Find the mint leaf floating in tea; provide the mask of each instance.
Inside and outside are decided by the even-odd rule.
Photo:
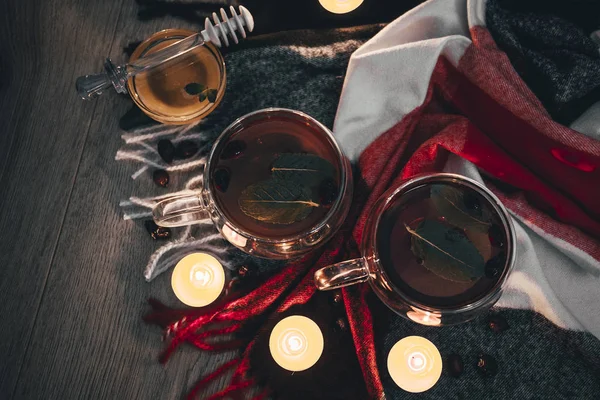
[[[469,228],[475,229],[486,232],[491,225],[492,216],[490,210],[485,204],[481,204],[480,198],[470,189],[461,190],[446,184],[437,184],[431,186],[431,199],[437,210],[450,224],[464,229]]]
[[[207,92],[207,98],[210,103],[215,103],[217,97],[217,93],[218,93],[216,89],[208,89]]]
[[[405,227],[411,236],[411,250],[416,257],[423,260],[423,266],[440,277],[455,282],[469,282],[484,275],[485,269],[485,261],[477,249],[463,233],[456,229],[436,220],[424,220],[414,229],[405,224]]]
[[[308,186],[316,185],[326,179],[334,176],[335,172],[334,166],[328,161],[320,157],[313,154],[293,153],[283,153],[274,162],[271,169],[273,177],[284,180],[291,180],[298,184],[302,183]]]
[[[198,95],[206,89],[207,88],[203,85],[199,83],[190,83],[185,86],[184,90],[190,95],[194,96]]]
[[[288,225],[302,220],[308,217],[314,208],[320,205],[311,200],[311,191],[306,187],[295,182],[277,179],[271,179],[247,187],[242,193],[238,201],[241,210],[248,216],[260,221],[275,224],[283,224]]]
[[[216,100],[218,91],[215,89],[205,89],[198,94],[198,98],[200,102],[202,102],[208,99],[209,103],[214,103]]]

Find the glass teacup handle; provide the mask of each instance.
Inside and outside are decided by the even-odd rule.
[[[155,205],[152,211],[153,219],[157,225],[165,227],[174,227],[191,225],[209,219],[210,215],[205,205],[202,200],[202,193],[198,192],[193,194],[174,196],[161,201]]]
[[[365,258],[358,258],[327,266],[316,271],[314,275],[314,280],[316,287],[320,290],[331,290],[351,285],[368,281],[370,275]]]

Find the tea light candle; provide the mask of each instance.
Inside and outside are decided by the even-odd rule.
[[[393,346],[388,356],[387,365],[389,373],[393,380],[399,387],[407,392],[416,393],[424,392],[434,386],[441,376],[442,368],[442,359],[438,350],[434,344],[425,338],[417,336],[410,336],[402,339]]]
[[[276,363],[284,369],[295,372],[305,370],[313,366],[319,359],[323,351],[324,345],[324,341],[322,333],[317,324],[309,318],[302,316],[290,316],[278,322],[273,329],[270,336],[269,345],[271,354]]]
[[[363,2],[365,0],[319,0],[320,4],[328,11],[332,13],[339,14],[344,14],[352,11],[359,7]]]
[[[223,267],[219,261],[214,257],[205,253],[193,253],[181,259],[173,270],[171,284],[176,297],[183,303],[192,307],[204,307],[214,302],[221,294],[225,285],[225,272]]]

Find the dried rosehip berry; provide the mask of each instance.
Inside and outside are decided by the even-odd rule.
[[[333,299],[332,299],[335,304],[341,304],[343,301],[343,296],[341,292],[341,291],[337,290],[333,295]]]
[[[167,188],[169,181],[169,175],[166,170],[158,169],[153,172],[153,180],[156,185]]]
[[[171,141],[167,139],[163,139],[159,141],[157,146],[158,152],[160,156],[165,162],[170,164],[173,161],[175,152],[175,148]]]
[[[163,227],[158,226],[153,220],[146,220],[145,225],[146,229],[151,236],[155,240],[161,240],[168,239],[171,235],[171,231],[169,228]]]
[[[498,371],[498,364],[494,357],[486,354],[481,353],[478,355],[476,367],[478,372],[483,376],[490,377],[496,375]]]
[[[184,140],[177,144],[174,154],[175,158],[180,159],[187,159],[192,157],[198,152],[199,148],[198,144],[196,142],[189,140]]]
[[[494,314],[488,316],[486,321],[488,325],[488,326],[493,332],[498,333],[502,332],[508,329],[509,325],[506,319],[502,316],[498,314]]]
[[[336,321],[334,329],[339,332],[344,331],[347,329],[347,323],[345,319],[343,318],[338,318]]]

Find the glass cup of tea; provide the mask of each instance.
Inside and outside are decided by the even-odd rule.
[[[168,227],[189,225],[210,219],[225,238],[235,246],[250,254],[265,258],[288,259],[303,255],[330,239],[342,224],[348,213],[353,191],[351,165],[336,142],[330,130],[313,118],[301,112],[282,108],[268,108],[248,114],[238,119],[225,129],[211,149],[203,176],[203,188],[193,195],[172,197],[157,203],[153,210],[153,218],[158,225]]]
[[[417,176],[386,192],[374,205],[370,211],[364,229],[361,246],[362,257],[328,266],[316,271],[314,278],[318,290],[329,290],[367,281],[379,299],[397,314],[420,324],[434,326],[448,325],[467,321],[491,307],[498,299],[515,261],[515,232],[508,212],[495,195],[478,182],[459,175],[442,173]]]

